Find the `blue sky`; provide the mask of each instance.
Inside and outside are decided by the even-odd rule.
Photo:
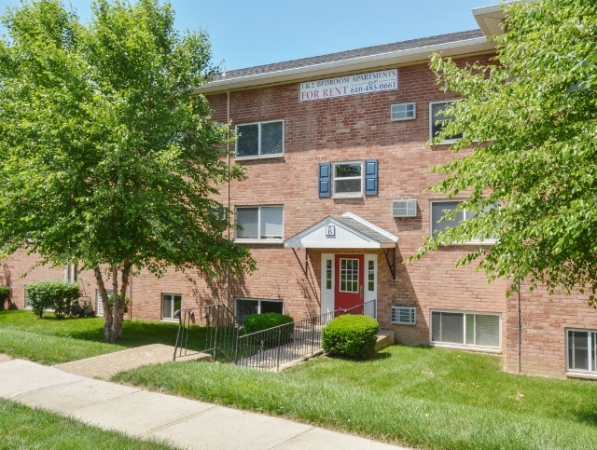
[[[367,1],[343,0],[303,0],[299,1],[277,0],[170,0],[176,11],[176,24],[179,29],[206,29],[212,43],[214,63],[225,61],[226,70],[242,68],[382,44],[452,32],[479,28],[471,12],[471,8],[498,3],[498,0],[371,0]],[[90,0],[63,0],[65,4],[72,4],[83,21],[87,21],[91,16]],[[4,12],[7,6],[17,6],[21,0],[0,0],[0,11]]]

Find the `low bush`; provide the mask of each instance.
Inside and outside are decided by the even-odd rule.
[[[42,281],[27,285],[26,290],[27,298],[31,305],[34,313],[41,318],[45,309],[53,309],[56,317],[61,318],[70,313],[71,309],[71,303],[80,297],[80,288],[77,283],[60,281]]]
[[[130,301],[130,298],[127,296],[125,296],[123,308],[123,314],[124,314],[128,313]],[[110,310],[112,310],[114,305],[114,295],[112,294],[108,296],[108,302]],[[120,298],[121,294],[118,294],[118,298]]]
[[[267,341],[268,343],[275,344],[280,340],[280,342],[287,342],[292,336],[294,331],[293,318],[287,315],[276,313],[266,313],[262,314],[252,314],[246,317],[244,324],[244,333],[249,334],[288,324],[293,324],[281,328],[280,333],[277,329],[263,335],[259,336],[259,340]]]
[[[0,286],[0,310],[4,309],[4,304],[6,300],[10,297],[10,288],[6,286]]]
[[[322,332],[322,346],[325,352],[331,354],[359,358],[364,358],[374,352],[379,326],[377,320],[367,316],[347,314],[337,317],[326,325]]]

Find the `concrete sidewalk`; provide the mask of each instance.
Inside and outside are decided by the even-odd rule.
[[[5,360],[0,357],[0,397],[30,406],[45,409],[68,416],[101,428],[114,430],[142,438],[155,437],[166,441],[178,448],[220,450],[238,449],[255,450],[400,450],[398,447],[282,419],[162,394],[71,374],[57,369],[22,360]]]

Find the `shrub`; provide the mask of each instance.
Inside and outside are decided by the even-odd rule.
[[[292,337],[294,330],[293,320],[291,316],[271,312],[273,313],[253,314],[247,316],[243,325],[245,333],[248,334],[269,329],[275,327],[287,324],[293,324],[281,328],[281,335],[277,330],[263,335],[258,336],[259,340],[263,340],[271,344],[276,344],[280,338],[280,342],[286,342]]]
[[[130,297],[126,296],[125,297],[123,308],[123,312],[124,314],[128,313],[130,301]],[[114,302],[114,298],[113,294],[112,294],[108,296],[108,302],[110,310],[114,309],[113,308]],[[121,294],[118,294],[119,299]]]
[[[26,294],[34,312],[38,317],[42,318],[44,310],[53,308],[56,317],[61,318],[70,313],[72,300],[73,301],[80,297],[80,288],[77,283],[60,281],[44,281],[29,284],[26,289]]]
[[[371,317],[359,315],[342,315],[329,322],[322,331],[322,346],[326,353],[359,358],[364,358],[369,355],[374,351],[379,329],[379,322]]]
[[[4,306],[4,302],[9,298],[10,294],[10,288],[6,286],[0,286],[0,310],[2,310]]]

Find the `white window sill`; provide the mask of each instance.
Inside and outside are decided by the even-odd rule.
[[[161,322],[170,323],[178,323],[179,321],[179,320],[174,318],[172,319],[167,318],[163,318],[162,317]]]
[[[416,326],[416,323],[403,323],[391,322],[392,325],[401,325],[412,326]]]
[[[347,199],[362,198],[363,196],[362,192],[357,194],[335,194],[331,197],[334,199]]]
[[[459,344],[443,343],[435,342],[431,342],[429,345],[433,347],[444,348],[456,349],[460,350],[480,352],[489,353],[502,354],[501,348],[491,347],[476,346]]]
[[[283,244],[284,242],[283,238],[278,238],[274,239],[270,238],[271,239],[235,239],[234,242],[240,244]]]
[[[567,371],[566,374],[567,377],[573,378],[592,379],[597,380],[597,372],[579,372]]]
[[[235,158],[236,161],[257,160],[264,159],[271,159],[282,158],[284,157],[284,153],[279,153],[277,154],[273,154],[249,156],[240,156],[236,155]]]

